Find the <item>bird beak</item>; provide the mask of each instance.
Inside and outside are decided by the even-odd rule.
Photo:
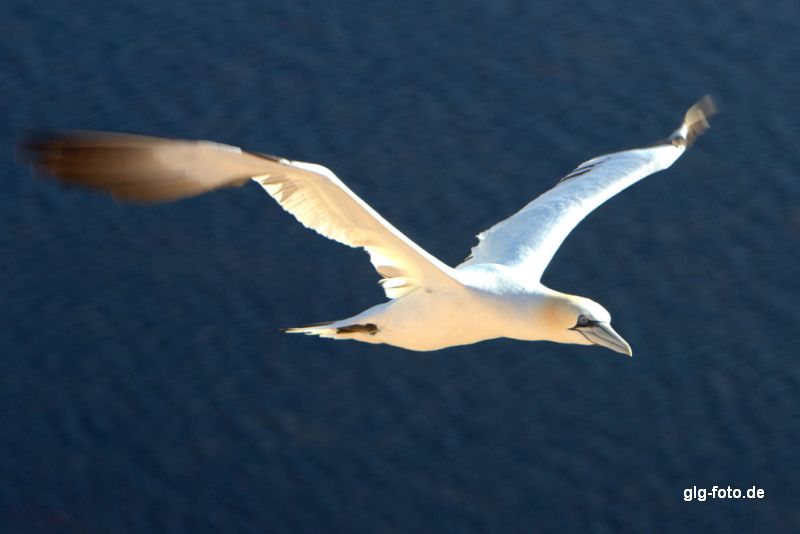
[[[629,344],[618,334],[614,330],[608,323],[597,322],[585,327],[578,328],[578,331],[582,334],[590,341],[595,344],[612,350],[616,352],[632,356],[632,350]]]

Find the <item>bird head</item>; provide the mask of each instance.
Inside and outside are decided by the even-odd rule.
[[[611,317],[608,311],[601,305],[587,298],[572,295],[560,294],[550,300],[550,330],[554,334],[554,340],[559,342],[588,345],[592,344],[601,346],[632,357],[631,347],[610,325]]]

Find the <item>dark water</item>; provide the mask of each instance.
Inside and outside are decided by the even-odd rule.
[[[229,1],[39,2],[8,0],[0,8],[0,110],[4,119],[0,209],[0,321],[0,526],[3,532],[462,532],[750,530],[796,532],[800,526],[798,306],[797,269],[800,260],[799,41],[797,2],[471,2]],[[602,349],[540,343],[495,341],[427,354],[279,334],[277,328],[345,316],[382,300],[366,256],[305,231],[254,186],[160,207],[135,208],[31,179],[13,157],[15,139],[29,127],[81,127],[213,139],[328,165],[379,211],[431,252],[451,264],[463,259],[476,234],[547,188],[576,164],[602,152],[646,144],[670,132],[687,106],[707,91],[717,95],[723,111],[710,132],[668,172],[650,178],[593,213],[566,242],[544,279],[551,287],[592,297],[605,305],[637,355],[631,360]],[[764,500],[683,502],[684,487],[763,487]]]

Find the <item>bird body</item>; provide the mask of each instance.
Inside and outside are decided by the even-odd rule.
[[[539,283],[529,284],[514,279],[513,273],[501,265],[480,264],[457,269],[457,275],[460,285],[449,291],[415,291],[401,298],[376,305],[354,316],[337,321],[287,329],[291,333],[302,333],[335,339],[352,339],[369,343],[383,343],[417,351],[428,351],[504,337],[524,341],[554,341],[564,343],[593,344],[589,339],[570,329],[574,325],[581,309],[592,308],[592,316],[610,321],[610,316],[601,306],[587,299],[554,291]],[[612,349],[626,353],[630,352],[629,346],[619,337]]]
[[[327,324],[289,329],[288,331],[339,339],[348,338],[371,343],[384,343],[412,350],[426,351],[502,337],[521,339],[542,339],[535,330],[544,323],[531,319],[546,300],[545,295],[513,283],[487,284],[480,278],[490,278],[481,273],[465,271],[464,276],[458,276],[459,284],[451,289],[443,291],[414,291],[403,297],[379,304],[354,316]],[[375,325],[376,329],[349,331],[347,327],[354,325]]]
[[[96,132],[64,132],[35,137],[24,145],[36,167],[64,183],[104,190],[119,200],[144,203],[175,200],[254,180],[301,224],[345,245],[364,248],[382,278],[380,282],[389,300],[346,319],[287,329],[291,333],[302,333],[337,339],[351,339],[374,344],[383,343],[417,351],[429,351],[502,337],[530,341],[541,340],[577,344],[596,344],[631,356],[631,347],[610,327],[611,316],[601,305],[586,298],[562,293],[541,285],[541,276],[563,240],[588,213],[616,194],[650,174],[668,168],[708,126],[707,118],[715,112],[712,100],[706,96],[688,110],[681,125],[669,138],[652,146],[600,156],[582,163],[550,189],[510,217],[478,235],[479,241],[467,260],[455,268],[449,267],[410,240],[351,191],[329,169],[317,164],[292,161],[215,143]]]

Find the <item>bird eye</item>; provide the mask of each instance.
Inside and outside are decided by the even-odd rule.
[[[589,325],[590,321],[585,315],[582,314],[578,316],[578,317],[576,326],[580,327],[584,327]]]

